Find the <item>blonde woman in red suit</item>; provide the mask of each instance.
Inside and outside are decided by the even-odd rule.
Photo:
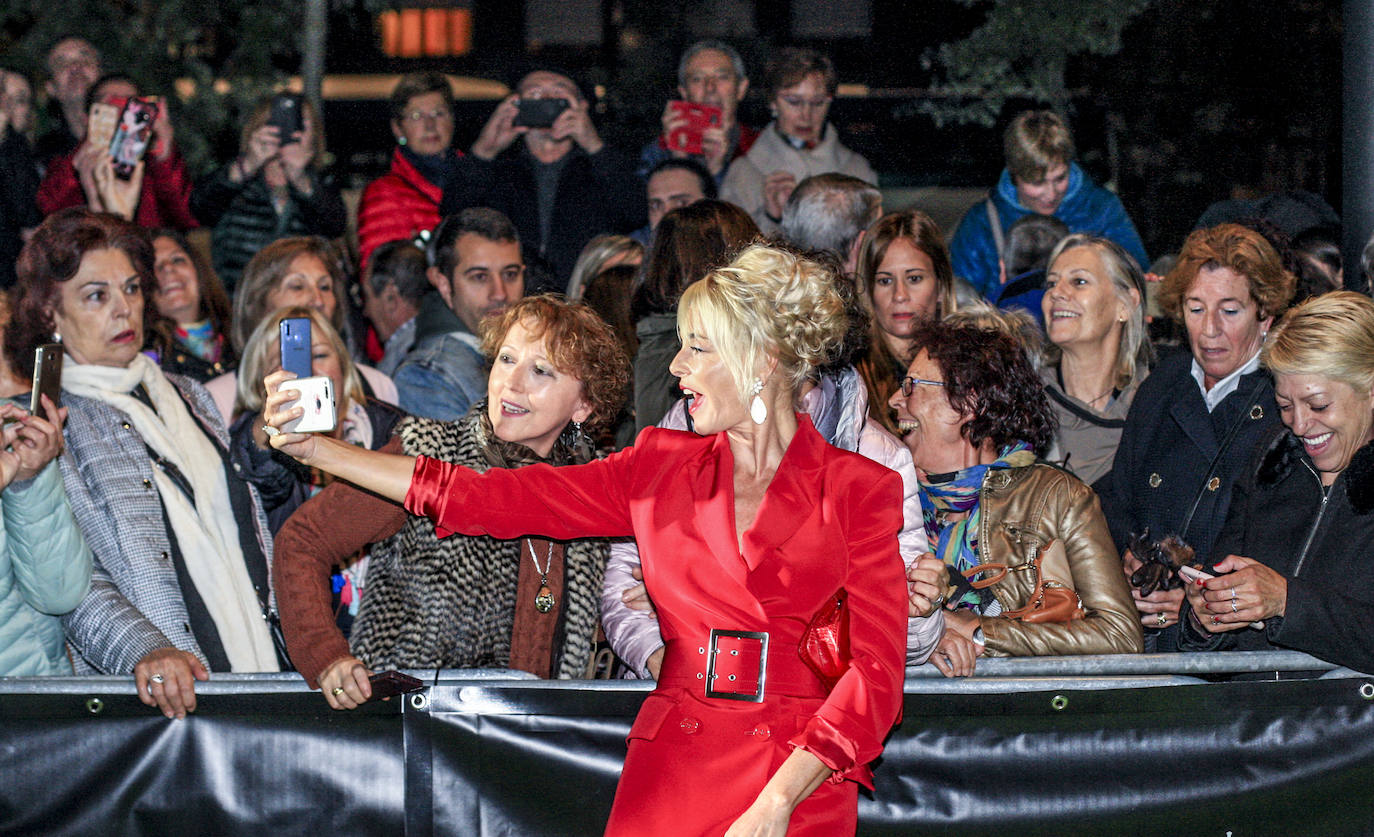
[[[813,261],[757,244],[686,290],[678,307],[682,348],[670,366],[690,399],[695,433],[647,428],[631,448],[588,465],[476,473],[440,462],[368,452],[324,437],[279,433],[272,444],[303,462],[336,474],[434,519],[437,532],[509,537],[535,533],[559,539],[634,535],[667,648],[657,689],[647,698],[629,734],[629,750],[606,833],[620,835],[834,835],[855,832],[858,784],[872,785],[868,763],[878,756],[901,705],[908,591],[896,536],[902,524],[900,477],[869,459],[829,446],[793,404],[797,388],[845,335],[845,313],[832,274]],[[847,592],[852,663],[830,692],[802,661],[797,649],[808,622],[842,588]],[[276,428],[298,415],[288,392],[269,397],[265,419]],[[525,405],[503,402],[503,408],[518,416]]]

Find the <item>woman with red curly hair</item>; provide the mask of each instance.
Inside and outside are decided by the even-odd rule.
[[[1260,366],[1260,349],[1273,322],[1288,308],[1297,279],[1282,266],[1280,256],[1261,234],[1240,225],[1226,224],[1194,231],[1186,241],[1175,266],[1164,279],[1158,299],[1165,312],[1185,327],[1190,351],[1164,358],[1142,385],[1130,409],[1111,471],[1095,484],[1116,543],[1124,552],[1126,576],[1134,574],[1141,564],[1127,547],[1132,536],[1147,532],[1153,541],[1177,535],[1201,557],[1209,556],[1226,518],[1233,488],[1258,446],[1280,423],[1271,375]],[[1141,622],[1146,630],[1147,650],[1175,651],[1183,589],[1134,592]]]
[[[373,671],[395,668],[510,667],[546,677],[583,677],[594,646],[607,544],[603,539],[556,541],[532,537],[500,539],[484,535],[439,538],[426,518],[407,515],[405,508],[338,480],[298,508],[277,534],[274,571],[288,652],[309,685],[320,688],[332,708],[354,709],[372,695],[368,678]],[[492,363],[485,400],[476,403],[462,419],[448,422],[412,417],[403,420],[383,452],[433,456],[482,471],[543,463],[565,465],[589,461],[592,453],[583,440],[613,419],[624,401],[629,365],[612,330],[589,307],[550,296],[524,298],[482,324],[482,350]],[[371,550],[356,619],[346,638],[331,611],[330,574],[335,566],[343,566],[371,543]],[[291,374],[278,371],[265,378],[270,394]]]
[[[917,469],[928,540],[956,581],[972,576],[979,586],[959,584],[948,593],[945,634],[930,660],[948,677],[971,674],[977,655],[1030,656],[1140,652],[1142,638],[1114,544],[1093,490],[1066,471],[1035,461],[1053,441],[1054,418],[1042,385],[1019,343],[1007,333],[958,323],[930,323],[914,336],[915,357],[890,401]],[[1038,622],[1027,616],[1008,617],[1032,605],[1038,582],[1048,579],[1071,588],[1080,603],[1076,618]],[[1005,566],[999,581],[991,565]],[[1050,573],[1054,564],[1064,578]]]

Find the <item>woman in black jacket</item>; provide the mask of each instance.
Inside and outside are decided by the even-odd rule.
[[[190,200],[191,211],[202,224],[213,227],[212,263],[231,294],[248,262],[263,246],[283,237],[317,235],[331,240],[344,234],[348,215],[337,187],[318,170],[324,150],[323,125],[307,99],[298,99],[304,129],[286,138],[269,121],[273,99],[265,99],[258,104],[243,128],[239,157],[196,185]]]
[[[1273,375],[1280,414],[1286,429],[1274,435],[1248,474],[1236,485],[1226,524],[1211,557],[1212,580],[1188,586],[1180,648],[1184,650],[1262,650],[1278,647],[1298,650],[1365,672],[1374,671],[1374,583],[1368,571],[1370,549],[1374,546],[1374,301],[1354,292],[1334,292],[1313,298],[1293,310],[1276,328],[1261,356]]]
[[[1297,280],[1283,268],[1278,254],[1259,233],[1237,225],[1225,224],[1191,233],[1176,264],[1165,279],[1158,299],[1166,312],[1185,326],[1191,351],[1163,359],[1142,385],[1130,409],[1111,471],[1094,484],[1129,576],[1140,564],[1127,549],[1131,534],[1147,531],[1154,540],[1177,535],[1203,556],[1210,555],[1230,506],[1232,489],[1257,448],[1279,423],[1270,376],[1259,366],[1259,350],[1272,323],[1287,308]],[[1174,651],[1182,590],[1156,591],[1146,595],[1133,591],[1146,635],[1146,651]]]

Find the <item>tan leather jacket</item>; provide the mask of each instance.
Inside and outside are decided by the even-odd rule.
[[[979,561],[1008,564],[1009,568],[1027,564],[1045,543],[1060,538],[1068,558],[1073,584],[1084,605],[1085,618],[1069,622],[1032,624],[1001,617],[982,617],[981,623],[989,656],[1040,656],[1142,652],[1143,638],[1138,615],[1123,573],[1121,560],[1094,492],[1080,480],[1053,466],[1037,464],[1022,468],[989,470],[985,477],[980,496]],[[1035,583],[1035,572],[1013,570],[990,588],[1005,611],[1026,606]]]

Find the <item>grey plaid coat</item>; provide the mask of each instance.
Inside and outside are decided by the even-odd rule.
[[[62,619],[67,638],[74,651],[77,672],[131,673],[136,663],[154,649],[173,647],[192,652],[210,667],[191,630],[190,620],[172,557],[172,536],[154,479],[153,464],[146,446],[125,413],[103,402],[63,392],[69,415],[64,432],[65,448],[60,460],[64,485],[75,519],[95,557],[90,592],[78,607]],[[230,495],[248,499],[234,506],[243,533],[244,555],[248,562],[267,562],[257,575],[266,580],[273,546],[260,500],[255,490],[229,472]],[[167,375],[184,399],[194,417],[222,451],[227,451],[227,434],[213,400],[200,384],[181,376]],[[234,490],[236,481],[246,490]]]

